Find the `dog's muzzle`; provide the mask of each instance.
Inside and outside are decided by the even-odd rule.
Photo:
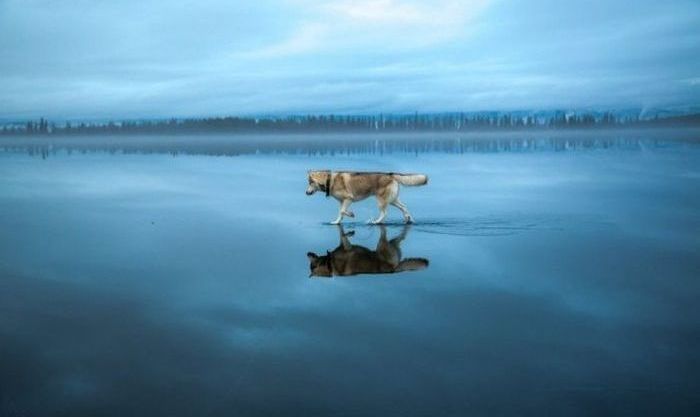
[[[308,197],[316,192],[316,189],[310,186],[306,189],[305,193]]]

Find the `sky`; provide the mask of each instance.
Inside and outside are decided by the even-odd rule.
[[[682,108],[700,105],[700,0],[645,1],[473,0],[464,1],[344,0],[233,1],[215,0],[0,0],[0,118],[123,118],[324,113],[363,114],[390,112],[642,108]]]

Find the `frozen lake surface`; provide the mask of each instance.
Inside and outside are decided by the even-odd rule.
[[[429,416],[500,415],[697,415],[700,403],[700,146],[691,140],[664,140],[663,135],[602,139],[589,132],[583,139],[502,138],[470,139],[448,138],[316,137],[302,146],[296,138],[201,139],[73,138],[46,143],[40,139],[0,139],[0,416],[244,416],[248,415]],[[320,195],[305,196],[306,170],[314,168],[422,172],[431,176],[428,186],[402,189],[401,195],[417,222],[404,229],[399,212],[392,208],[386,228],[363,224],[377,213],[373,199],[353,205],[356,221],[346,222],[342,233],[368,257],[382,257],[377,243],[397,244],[402,257],[427,261],[414,271],[327,278],[310,276],[309,252],[323,256],[339,247],[342,230],[326,224],[337,213],[337,203]]]

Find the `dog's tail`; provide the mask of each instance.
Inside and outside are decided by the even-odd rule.
[[[400,184],[408,186],[421,186],[427,184],[428,180],[428,176],[421,174],[393,174],[393,178],[397,180]]]
[[[412,271],[416,271],[424,269],[428,267],[429,263],[428,259],[422,258],[406,258],[399,263],[396,269],[396,272]]]

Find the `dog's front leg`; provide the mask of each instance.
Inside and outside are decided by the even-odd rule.
[[[343,200],[340,206],[338,216],[331,224],[335,225],[340,224],[341,221],[344,215],[349,215],[350,217],[354,217],[354,214],[350,213],[349,214],[347,210],[352,201],[348,199],[344,199],[346,200]]]

